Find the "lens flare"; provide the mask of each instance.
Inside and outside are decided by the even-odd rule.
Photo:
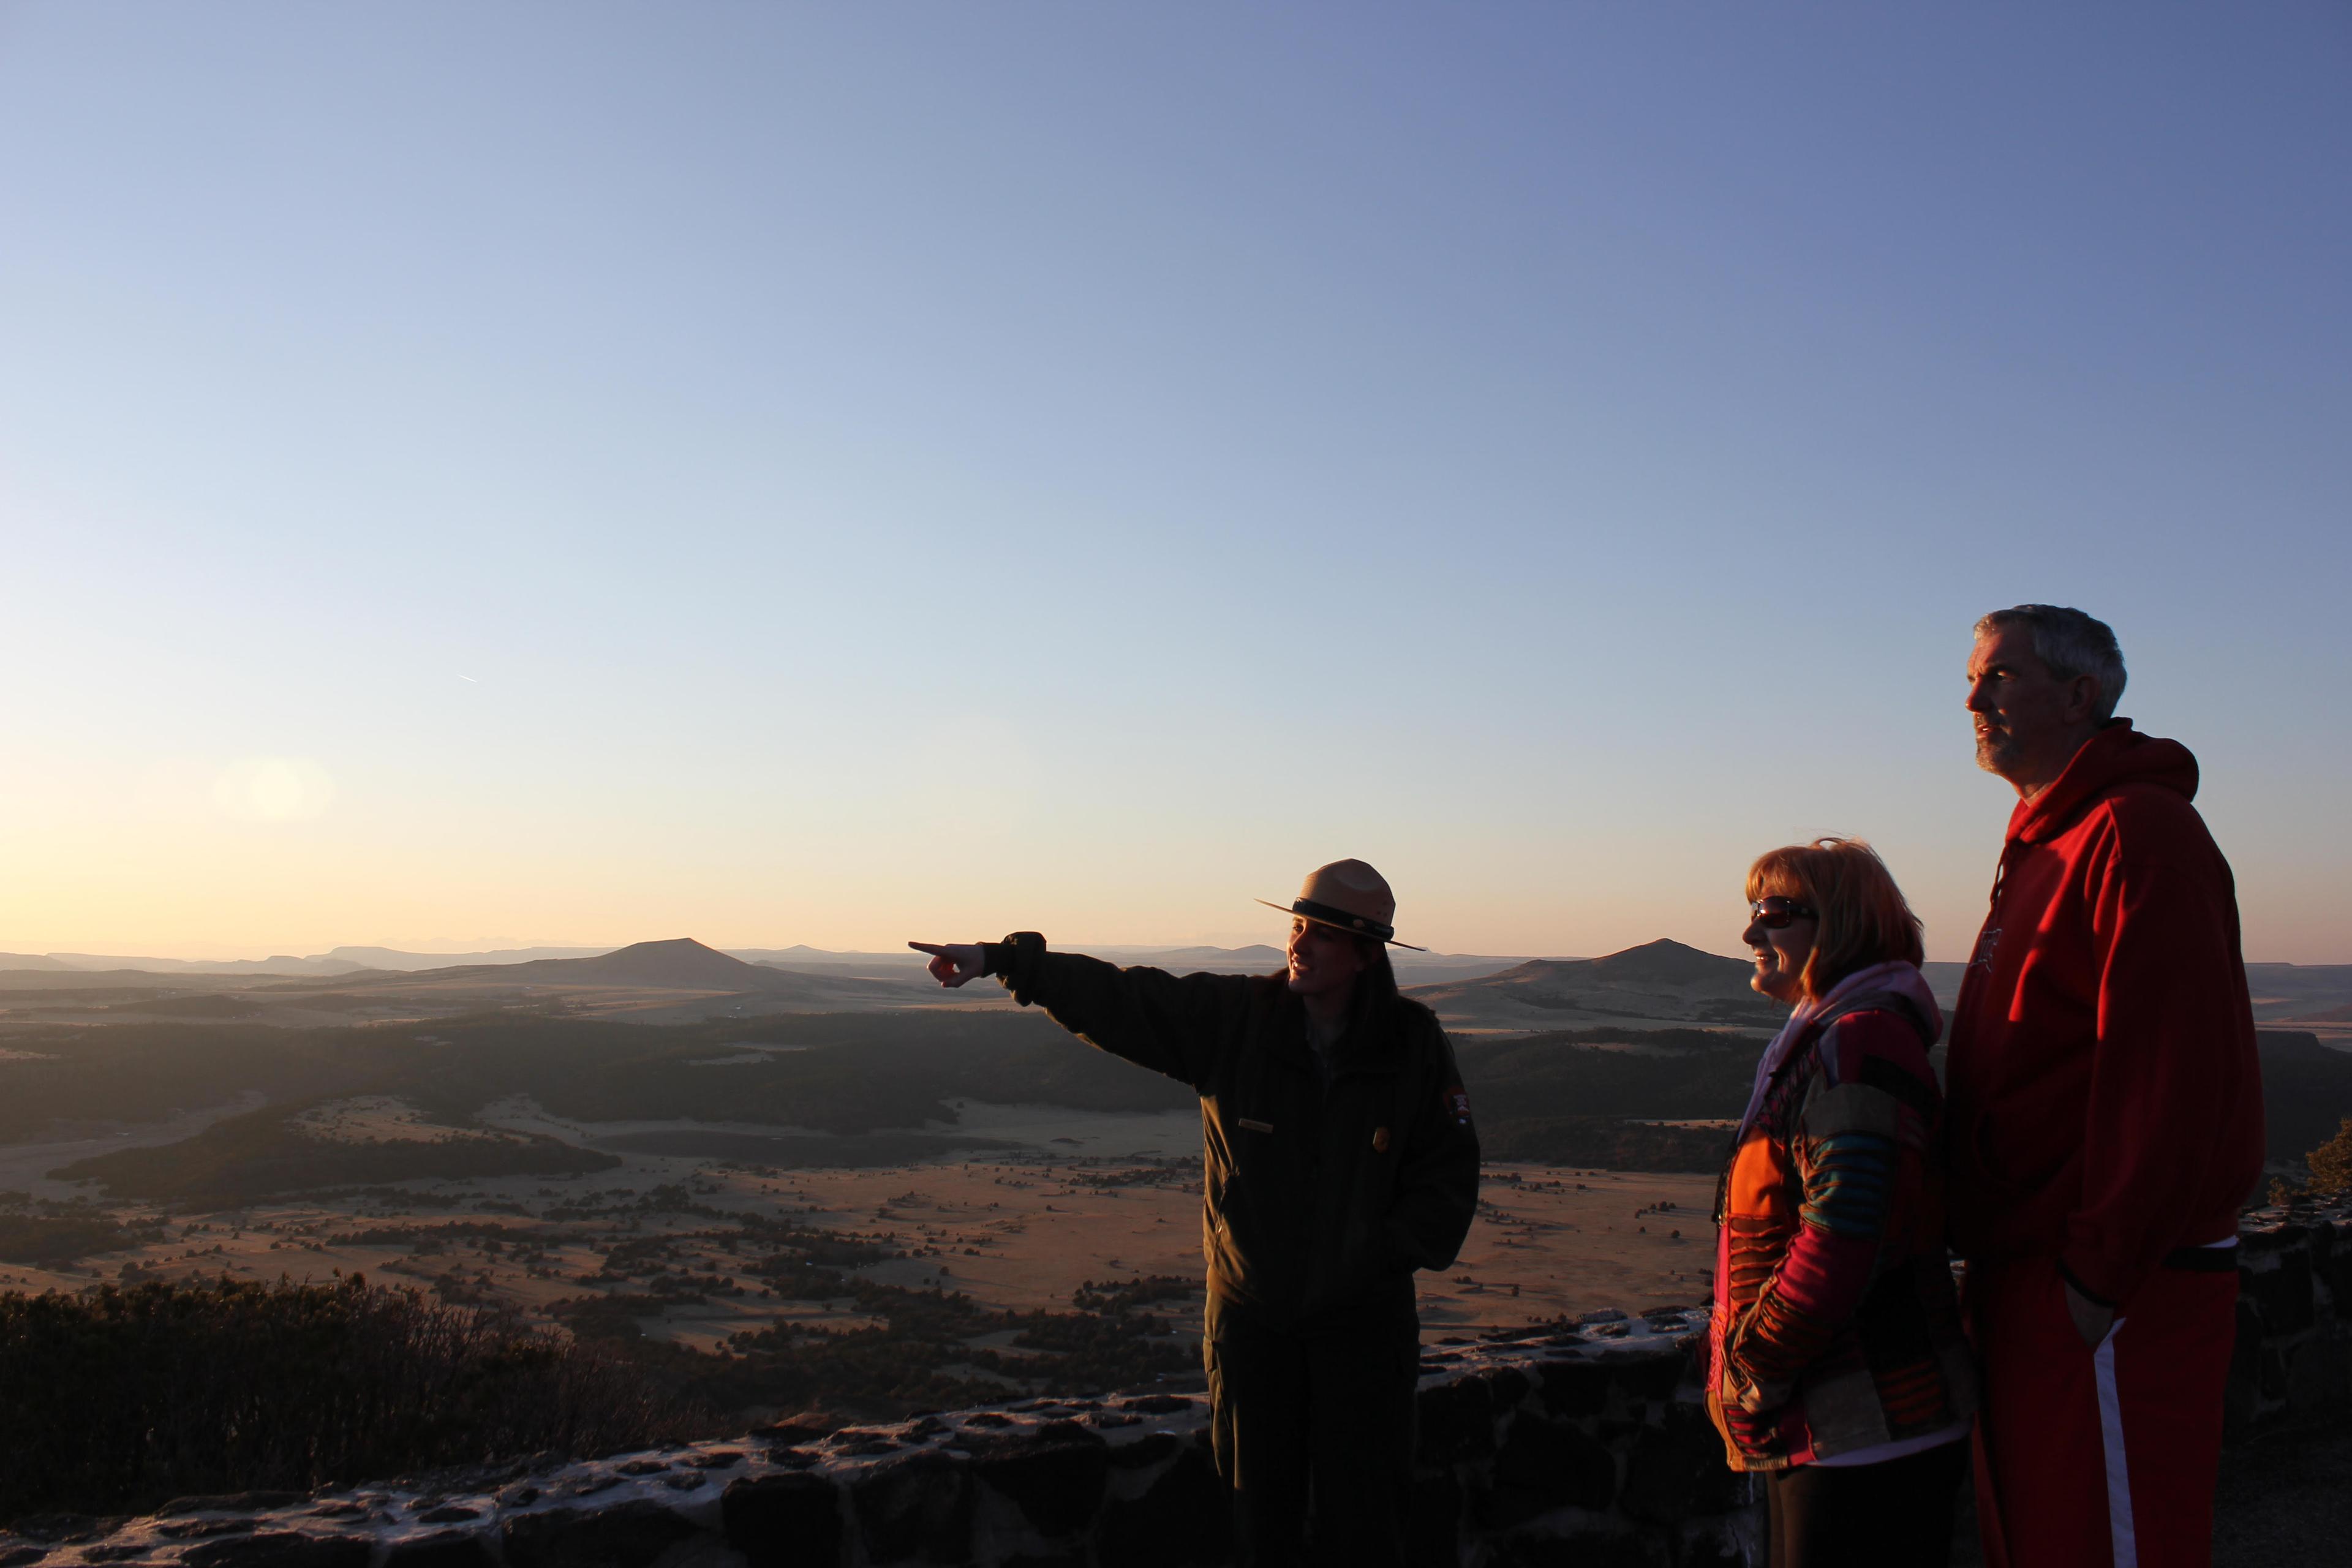
[[[241,759],[226,767],[215,781],[212,793],[215,805],[230,816],[243,821],[268,822],[308,821],[320,816],[331,803],[335,786],[324,768],[311,759],[266,756]]]

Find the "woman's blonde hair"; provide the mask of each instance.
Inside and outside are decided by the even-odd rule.
[[[1747,874],[1747,894],[1750,901],[1771,896],[1792,898],[1814,910],[1818,921],[1815,942],[1800,978],[1805,996],[1817,1001],[1845,976],[1875,963],[1901,959],[1916,964],[1924,961],[1922,927],[1879,855],[1864,840],[1826,836],[1810,845],[1779,847],[1758,858]]]

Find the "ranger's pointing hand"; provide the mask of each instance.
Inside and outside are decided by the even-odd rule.
[[[958,988],[985,973],[984,952],[980,944],[939,944],[910,941],[908,944],[913,950],[931,955],[927,967],[929,972],[944,988]]]

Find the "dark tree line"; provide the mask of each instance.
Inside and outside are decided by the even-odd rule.
[[[0,1521],[37,1512],[118,1513],[144,1510],[177,1496],[256,1489],[296,1490],[551,1451],[575,1454],[647,1444],[703,1426],[697,1410],[608,1351],[493,1309],[448,1304],[412,1289],[374,1289],[355,1277],[329,1286],[236,1282],[103,1288],[76,1296],[0,1294],[0,1429],[9,1433],[10,1461],[0,1468]]]

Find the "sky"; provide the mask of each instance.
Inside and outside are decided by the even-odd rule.
[[[2199,754],[2201,808],[2236,870],[2250,959],[2352,963],[2352,14],[2340,5],[0,5],[0,950],[201,956],[697,936],[718,945],[874,948],[1035,928],[1061,944],[1273,941],[1307,868],[1354,855],[1389,874],[1402,938],[1451,952],[1594,955],[1661,936],[1736,953],[1745,866],[1766,847],[1833,832],[1876,843],[1949,959],[1973,940],[2012,795],[1973,765],[1962,675],[1976,616],[2022,600],[2082,605],[2116,627],[2131,672],[2122,712]]]

